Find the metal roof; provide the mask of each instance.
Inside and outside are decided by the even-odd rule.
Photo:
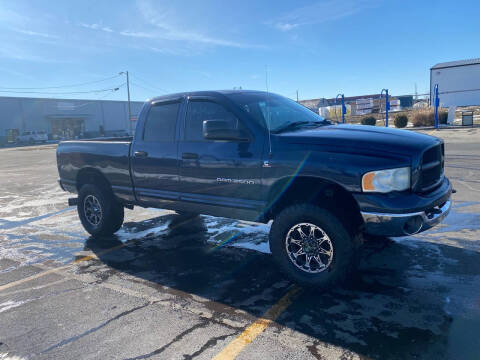
[[[470,59],[454,61],[439,63],[435,65],[430,70],[437,69],[464,66],[471,65],[480,64],[480,58],[473,58],[475,59]]]

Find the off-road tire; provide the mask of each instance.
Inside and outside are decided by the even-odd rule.
[[[298,205],[293,205],[285,209],[276,216],[272,225],[269,236],[270,248],[275,260],[278,264],[281,270],[290,278],[297,283],[318,289],[323,289],[327,290],[342,284],[354,270],[357,264],[355,251],[356,247],[350,234],[340,220],[329,211],[318,206],[307,204],[300,204]],[[286,247],[286,240],[288,232],[296,225],[302,223],[310,223],[315,225],[322,229],[330,239],[333,246],[333,256],[329,266],[321,272],[317,273],[308,273],[298,268],[290,259]]]
[[[181,217],[185,219],[192,219],[199,216],[201,214],[197,213],[184,211],[176,211],[177,214]]]
[[[124,220],[124,207],[116,201],[113,195],[108,191],[103,190],[96,186],[91,184],[86,184],[81,187],[78,198],[77,209],[81,223],[87,232],[94,236],[107,236],[113,234],[121,228]],[[98,200],[102,213],[100,221],[95,225],[88,220],[85,211],[85,200],[90,195],[91,195]]]

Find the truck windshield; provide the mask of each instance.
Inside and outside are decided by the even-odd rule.
[[[307,108],[290,99],[274,94],[261,93],[238,93],[229,95],[229,98],[252,116],[258,123],[267,128],[269,127],[271,132],[280,132],[284,130],[290,130],[296,127],[329,125],[331,123]],[[268,122],[270,126],[267,126]]]

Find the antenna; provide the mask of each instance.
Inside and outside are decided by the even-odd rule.
[[[271,158],[272,154],[271,132],[270,129],[270,121],[271,117],[270,116],[269,97],[269,93],[268,74],[268,65],[266,65],[265,68],[265,79],[266,83],[267,101],[266,99],[267,121],[268,138],[269,144],[269,158]]]

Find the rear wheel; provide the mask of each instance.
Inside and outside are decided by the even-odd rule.
[[[124,217],[124,209],[122,205],[117,202],[113,195],[106,191],[103,191],[95,185],[89,184],[82,186],[79,192],[77,207],[77,210],[82,224],[86,231],[93,235],[110,235],[119,230],[123,223]]]
[[[296,282],[318,288],[327,289],[340,284],[345,281],[354,268],[356,262],[354,257],[355,249],[354,242],[346,228],[330,211],[310,204],[300,204],[291,206],[282,211],[274,220],[270,233],[270,249],[281,270]]]

